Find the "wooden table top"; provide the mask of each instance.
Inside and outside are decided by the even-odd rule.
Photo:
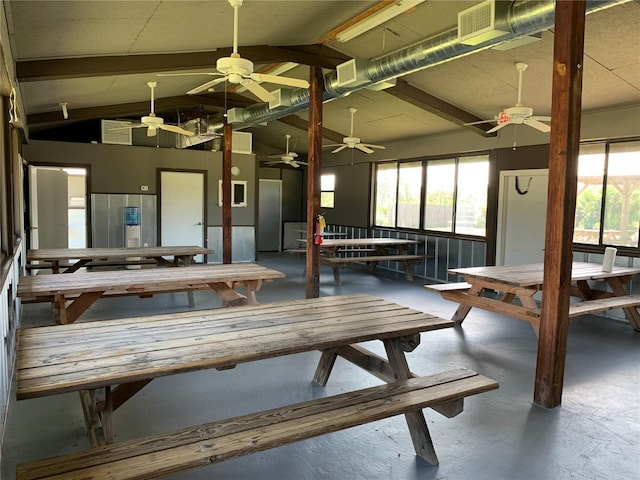
[[[171,256],[179,256],[205,254],[211,254],[215,253],[214,251],[203,247],[195,246],[158,246],[154,247],[126,248],[64,248],[32,249],[27,251],[27,261],[46,261],[59,260],[84,259],[118,258],[123,257],[148,257]]]
[[[539,286],[543,285],[543,263],[500,266],[487,266],[449,269],[449,273],[463,276],[470,284],[476,279],[523,287]],[[640,268],[614,266],[612,272],[604,272],[600,263],[572,262],[572,281],[585,280],[603,280],[608,278],[639,274]]]
[[[378,238],[348,238],[324,239],[322,245],[321,243],[320,248],[327,247],[325,248],[352,246],[385,246],[408,245],[418,244],[423,243],[419,240],[400,239],[386,238]],[[296,239],[298,241],[307,243],[307,239]]]
[[[117,319],[57,326],[20,329],[18,333],[17,354],[17,398],[22,399],[101,387],[209,368],[223,368],[242,363],[285,355],[318,350],[377,339],[393,338],[453,326],[453,322],[367,295],[349,295],[289,301],[268,304],[219,309],[182,312],[144,317]]]
[[[269,280],[285,277],[284,273],[252,263],[235,263],[237,264],[197,265],[178,268],[102,271],[98,272],[79,272],[72,275],[41,275],[20,277],[17,290],[18,296],[30,298],[41,296],[47,296],[59,293],[69,296],[94,291],[126,291],[134,293],[138,291],[147,291],[149,287],[156,287],[162,289],[177,287],[176,288],[223,282],[236,282],[260,280]]]

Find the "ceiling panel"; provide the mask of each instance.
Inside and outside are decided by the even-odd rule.
[[[233,11],[227,0],[62,1],[6,1],[14,57],[20,60],[104,55],[119,56],[146,53],[200,52],[232,46]],[[378,0],[245,0],[239,12],[239,52],[251,45],[302,45],[325,39],[326,45],[352,57],[371,58],[386,54],[456,26],[458,11],[475,4],[478,0],[426,1],[416,8],[344,45],[331,39],[336,29],[376,4]],[[523,103],[540,115],[549,115],[551,108],[552,66],[554,34],[552,28],[541,33],[541,41],[504,51],[489,49],[458,58],[403,77],[411,86],[479,118],[493,118],[499,111],[516,103],[518,80],[515,62],[526,62],[530,67],[524,72]],[[640,2],[634,1],[588,15],[586,23],[583,100],[583,109],[590,110],[640,104],[640,34],[637,21],[640,16]],[[158,77],[156,71],[144,74],[128,74],[54,80],[22,82],[19,89],[28,114],[60,111],[59,102],[67,102],[72,123],[74,109],[149,101],[148,81],[158,81],[157,98],[178,97],[211,78],[204,76],[182,77]],[[324,126],[342,136],[349,134],[349,107],[356,107],[355,134],[368,143],[382,144],[415,136],[425,136],[457,131],[463,127],[385,92],[359,90],[324,104]],[[284,135],[288,133],[300,139],[296,150],[306,152],[306,130],[273,120],[265,126],[251,128],[259,150],[268,152],[284,146]],[[308,79],[309,67],[301,66],[283,75]],[[201,109],[208,95],[202,94],[183,107],[191,110],[201,102]],[[238,91],[252,102],[258,102],[250,93]],[[197,72],[214,71],[215,53],[211,66]],[[308,111],[295,112],[304,120]],[[256,62],[256,70],[266,65]],[[278,85],[264,85],[270,90]]]

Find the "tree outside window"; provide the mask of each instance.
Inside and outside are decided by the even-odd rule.
[[[574,242],[595,245],[608,245],[637,248],[639,244],[640,215],[640,141],[588,144],[581,146],[578,167],[578,178],[574,235]]]

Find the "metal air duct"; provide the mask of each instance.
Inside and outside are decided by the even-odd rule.
[[[505,2],[498,0],[501,4],[496,6],[496,15],[502,15],[495,20],[509,34],[474,45],[459,43],[457,26],[394,52],[364,61],[364,72],[358,72],[370,80],[365,83],[360,83],[354,86],[339,86],[336,70],[325,76],[325,90],[323,95],[324,101],[344,96],[352,92],[383,81],[387,81],[470,54],[489,48],[499,43],[516,38],[541,32],[554,26],[555,0],[516,0],[512,2]],[[308,89],[295,89],[290,94],[290,105],[270,111],[268,103],[256,104],[243,109],[237,109],[235,123],[239,123],[243,127],[278,119],[305,109],[309,106],[310,96]],[[587,0],[586,13],[590,13],[624,3],[631,0]]]

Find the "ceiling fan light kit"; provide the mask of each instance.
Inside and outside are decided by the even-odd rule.
[[[186,93],[192,95],[204,92],[213,92],[216,85],[227,82],[236,85],[242,85],[261,101],[267,103],[275,101],[275,95],[259,84],[262,82],[271,83],[300,88],[309,88],[309,82],[305,80],[264,73],[253,73],[254,65],[252,61],[241,57],[238,51],[238,37],[239,7],[243,5],[243,0],[227,0],[234,10],[234,25],[233,50],[229,57],[222,57],[216,60],[216,72],[208,72],[200,74],[220,77],[193,88]],[[177,75],[188,75],[191,73],[178,73]]]
[[[354,116],[357,111],[356,108],[351,107],[349,109],[351,117],[350,122],[350,131],[349,135],[343,138],[343,143],[341,144],[324,145],[323,148],[331,148],[338,147],[331,151],[332,154],[338,153],[347,148],[359,150],[367,154],[371,154],[374,153],[374,149],[385,149],[385,146],[361,143],[360,138],[354,136]]]
[[[267,165],[284,164],[288,165],[294,168],[299,168],[300,165],[307,165],[309,163],[295,160],[298,156],[298,154],[289,150],[289,146],[291,135],[289,134],[285,134],[286,142],[286,146],[284,154],[277,154],[269,155],[268,158],[277,158],[278,160],[270,162],[267,162]]]
[[[518,73],[518,87],[517,102],[515,106],[507,108],[500,112],[498,116],[493,119],[469,123],[464,125],[472,125],[491,122],[497,122],[496,126],[488,130],[486,133],[493,133],[508,125],[527,125],[544,133],[548,133],[551,127],[542,121],[551,121],[551,116],[537,116],[533,115],[533,108],[526,106],[522,104],[522,84],[523,72],[527,69],[528,65],[519,61],[516,65],[516,69]]]
[[[151,91],[151,104],[150,113],[146,116],[141,117],[140,122],[137,124],[129,122],[127,126],[114,128],[110,130],[116,130],[124,128],[147,128],[147,136],[151,137],[156,135],[158,129],[159,129],[186,136],[192,136],[196,134],[180,127],[181,126],[165,124],[163,118],[156,116],[155,111],[155,87],[157,86],[157,82],[146,82]]]

